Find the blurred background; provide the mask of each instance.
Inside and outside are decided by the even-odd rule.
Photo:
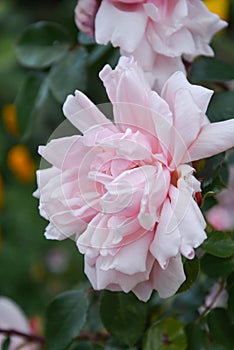
[[[38,21],[56,21],[66,27],[72,37],[73,42],[76,42],[77,31],[73,21],[73,11],[76,1],[43,0],[39,2],[26,0],[0,0],[0,133],[0,295],[5,295],[14,299],[25,311],[30,316],[41,314],[52,296],[77,284],[83,276],[83,263],[74,243],[68,239],[64,244],[45,240],[43,233],[47,223],[38,214],[38,200],[31,195],[36,190],[35,172],[40,160],[36,152],[38,144],[45,142],[49,135],[62,119],[62,115],[60,109],[61,103],[56,104],[52,98],[51,106],[43,104],[36,113],[33,106],[29,106],[33,97],[29,96],[23,100],[22,111],[27,113],[27,124],[30,117],[34,119],[36,114],[40,116],[40,110],[46,109],[47,117],[42,113],[43,125],[39,123],[43,136],[41,142],[39,134],[36,139],[24,137],[17,113],[16,100],[18,95],[24,88],[25,81],[30,73],[33,78],[36,72],[34,67],[26,68],[17,62],[16,53],[16,45],[21,34],[28,25]],[[37,90],[35,94],[37,100],[39,92]],[[53,111],[53,104],[57,105]],[[50,117],[54,122],[50,123]],[[45,72],[49,69],[45,68]]]
[[[37,154],[38,144],[45,144],[53,130],[64,120],[60,109],[67,94],[72,93],[76,87],[83,91],[96,103],[106,102],[106,95],[98,77],[98,72],[107,63],[114,65],[118,58],[118,51],[108,46],[95,46],[93,40],[79,33],[74,23],[73,14],[76,0],[43,0],[39,1],[25,0],[0,0],[0,175],[0,295],[5,295],[15,300],[24,310],[29,317],[42,315],[48,302],[54,295],[77,285],[85,278],[83,272],[83,259],[78,252],[74,243],[70,240],[61,242],[45,240],[43,233],[47,222],[40,217],[38,211],[38,201],[32,195],[36,188],[35,173],[41,160]],[[234,62],[234,0],[208,0],[206,2],[210,9],[229,22],[229,27],[223,32],[217,35],[212,44],[216,53],[216,57],[233,66]],[[48,49],[50,42],[59,41],[59,52],[63,53],[58,58],[58,50],[51,53]],[[33,22],[44,21],[38,26],[33,26]]]

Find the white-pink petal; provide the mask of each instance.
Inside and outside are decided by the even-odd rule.
[[[63,113],[72,124],[79,130],[83,133],[87,130],[93,127],[101,126],[112,129],[111,130],[115,129],[111,121],[105,117],[99,109],[80,91],[76,90],[75,95],[69,95],[64,103],[63,108]]]
[[[171,257],[175,257],[179,251],[181,236],[180,238],[180,233],[177,226],[177,219],[174,213],[170,203],[169,199],[165,200],[161,213],[160,219],[155,231],[155,235],[149,250],[158,262],[162,270],[163,269],[167,269]],[[174,222],[174,224],[171,223]]]
[[[107,44],[110,40],[114,47],[120,46],[125,50],[131,51],[135,50],[141,39],[144,33],[147,21],[147,18],[141,5],[134,5],[135,11],[122,11],[119,6],[115,6],[108,0],[102,0],[102,1],[95,19],[95,36],[97,43],[102,44]]]
[[[230,120],[208,124],[203,126],[197,138],[190,147],[187,152],[183,160],[184,163],[201,159],[209,157],[227,150],[234,147],[234,119],[230,119]]]
[[[183,264],[179,253],[177,256],[170,259],[166,270],[161,269],[159,265],[155,263],[152,273],[151,277],[153,282],[152,281],[153,288],[157,290],[161,298],[167,298],[175,294],[186,278],[183,268]]]

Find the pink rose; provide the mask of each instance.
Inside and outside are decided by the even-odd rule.
[[[234,229],[234,173],[234,165],[230,169],[228,188],[223,190],[218,194],[216,196],[218,204],[211,208],[207,213],[207,218],[214,228],[221,231],[230,231]]]
[[[6,297],[0,296],[0,328],[7,330],[11,329],[28,334],[30,334],[30,327],[28,321],[26,317],[22,311],[16,303],[10,299]],[[9,350],[15,350],[19,349],[30,350],[35,350],[35,346],[31,344],[27,344],[27,341],[23,337],[15,336],[11,336],[11,341],[10,345]],[[4,341],[5,337],[3,334],[0,334],[0,348]]]
[[[63,109],[67,118],[84,136],[77,135],[55,139],[39,148],[39,152],[53,167],[37,171],[38,187],[36,194],[40,199],[40,213],[50,221],[45,234],[49,239],[63,239],[74,234],[78,248],[85,257],[85,271],[94,289],[122,290],[126,292],[132,291],[142,300],[148,300],[153,290],[158,290],[160,297],[168,297],[174,294],[185,279],[181,258],[181,254],[191,260],[194,256],[194,249],[200,245],[206,237],[205,229],[206,223],[193,196],[200,190],[200,183],[193,175],[194,170],[187,162],[210,156],[233,146],[234,142],[234,120],[211,124],[205,114],[212,92],[205,88],[190,84],[182,72],[178,72],[171,76],[162,89],[161,96],[151,90],[139,65],[131,58],[121,57],[115,71],[108,65],[99,73],[113,106],[114,124],[80,91],[68,96]]]
[[[90,6],[90,1],[95,4],[95,0],[80,0],[75,10],[76,14],[81,12],[82,8],[86,8],[85,12],[89,12],[93,22],[95,15],[95,31],[96,41],[101,44],[106,44],[110,41],[115,47],[120,47],[122,55],[128,56],[133,55],[136,60],[140,63],[148,78],[151,86],[159,92],[163,84],[169,77],[173,73],[178,70],[186,72],[181,58],[191,62],[198,55],[213,56],[213,51],[209,45],[213,35],[227,25],[225,21],[221,20],[217,15],[210,12],[201,0],[122,0],[102,0],[99,9],[96,5],[95,11],[88,11],[94,6]],[[79,28],[87,33],[84,29],[81,21],[76,22]]]

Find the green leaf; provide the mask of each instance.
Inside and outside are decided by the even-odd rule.
[[[29,72],[26,76],[15,100],[18,120],[20,132],[23,136],[24,134],[26,138],[30,135],[32,129],[33,121],[33,114],[35,109],[38,102],[38,97],[40,93],[43,83],[45,76],[44,74],[35,72]]]
[[[52,92],[55,97],[59,102],[63,103],[68,94],[73,94],[76,89],[78,90],[85,91],[87,83],[87,50],[83,47],[81,47],[76,50],[69,52],[61,61],[54,65],[49,75],[50,87]]]
[[[93,299],[89,307],[85,328],[86,329],[90,332],[93,333],[101,332],[103,329],[103,325],[101,321],[100,315],[100,311],[99,298],[93,298]]]
[[[130,349],[127,345],[127,347],[120,342],[115,338],[110,337],[107,341],[105,345],[105,346],[104,350],[124,350],[122,349],[128,350],[132,349],[137,350],[137,349],[130,347]]]
[[[200,268],[199,260],[196,256],[193,260],[190,260],[186,259],[184,265],[184,270],[186,277],[186,279],[184,283],[182,284],[177,292],[177,293],[181,293],[189,289],[193,284],[196,281]]]
[[[25,29],[20,38],[16,48],[16,52],[17,58],[21,64],[27,67],[34,68],[46,68],[50,66],[54,63],[61,59],[66,53],[70,45],[70,41],[69,36],[65,27],[58,24],[57,23],[41,21],[31,25]]]
[[[7,336],[3,342],[1,349],[4,350],[9,350],[10,348],[11,340],[9,336]]]
[[[118,340],[130,346],[134,345],[137,341],[141,337],[145,327],[147,315],[147,305],[140,301],[132,294],[128,294],[112,292],[105,292],[101,300],[100,311],[102,321],[107,330]]]
[[[210,103],[208,107],[207,114],[210,121],[215,122],[227,120],[232,119],[234,114],[234,91],[227,91],[225,92],[218,92],[213,95],[211,99]]]
[[[187,342],[185,333],[184,328],[184,324],[172,318],[168,318],[161,321],[151,326],[147,332],[143,347],[143,350],[185,350],[187,347]]]
[[[234,330],[231,324],[231,321],[226,310],[221,308],[214,308],[207,316],[207,321],[211,337],[212,337],[212,344],[222,346],[223,349],[229,350],[233,348],[233,330]]]
[[[223,258],[232,256],[234,253],[234,242],[232,239],[231,235],[227,233],[215,231],[213,231],[209,236],[205,242],[203,243],[202,248],[204,250],[208,253],[215,256]]]
[[[205,159],[205,163],[203,168],[197,175],[198,178],[202,180],[202,187],[206,192],[211,190],[214,191],[217,189],[220,190],[220,186],[219,179],[218,180],[221,170],[225,163],[225,152],[222,153],[209,158]],[[224,188],[224,183],[223,186]]]
[[[36,146],[41,143],[46,143],[51,134],[54,130],[64,119],[61,106],[54,98],[51,93],[49,87],[49,81],[44,74],[35,72],[30,72],[26,77],[20,90],[16,98],[16,104],[19,126],[22,137],[22,141],[25,142],[32,141],[34,146]]]
[[[49,306],[47,310],[46,331],[46,350],[65,350],[70,343],[78,336],[84,324],[88,307],[88,299],[83,291],[77,290],[79,291],[71,291],[63,293],[57,296],[52,302]]]
[[[213,58],[202,58],[193,63],[190,72],[190,79],[195,82],[223,82],[228,81],[234,79],[234,67],[220,60]]]
[[[228,258],[222,258],[210,255],[206,253],[201,259],[200,264],[201,262],[201,269],[204,273],[210,277],[215,278],[222,276],[227,276],[233,271],[234,267],[234,258],[233,256]]]
[[[119,50],[115,48],[110,44],[106,45],[96,45],[90,53],[88,58],[88,62],[89,66],[100,66],[100,70],[106,63],[107,62],[112,66],[118,65],[117,64],[119,56]]]
[[[186,326],[186,332],[188,344],[188,350],[204,350],[206,349],[205,345],[206,341],[206,334],[204,330],[203,331],[202,326],[199,322],[199,324],[193,323],[191,323]]]
[[[228,311],[229,311],[231,315],[233,320],[234,320],[234,287],[229,290],[231,291],[228,291]]]
[[[228,291],[232,289],[233,288],[234,290],[234,271],[228,276],[227,281],[227,287]]]
[[[79,341],[75,343],[67,350],[101,350],[105,349],[103,347],[96,344],[94,344],[89,341]]]

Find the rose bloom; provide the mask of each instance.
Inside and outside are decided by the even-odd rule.
[[[172,73],[179,70],[185,72],[185,68],[183,63],[182,58],[190,62],[196,57],[200,55],[210,56],[214,55],[213,51],[209,44],[214,34],[219,31],[227,25],[226,21],[220,20],[218,15],[211,13],[201,0],[112,0],[102,0],[101,2],[96,0],[79,0],[75,10],[75,21],[79,29],[92,36],[95,30],[96,43],[106,44],[110,41],[114,47],[120,47],[121,54],[126,56],[133,55],[136,60],[141,64],[152,87],[159,91],[164,83]]]
[[[26,317],[23,312],[16,303],[12,300],[6,297],[0,296],[0,329],[10,330],[14,329],[14,330],[28,334],[30,334],[30,328],[29,323]],[[35,345],[30,344],[22,337],[13,335],[10,339],[11,339],[9,350],[15,350],[19,349],[30,350],[35,350]],[[6,337],[2,334],[0,334],[0,349]]]
[[[68,96],[63,109],[67,118],[83,135],[75,135],[52,140],[45,146],[39,147],[39,152],[53,167],[37,171],[38,189],[35,194],[40,200],[40,214],[50,221],[45,233],[47,238],[60,240],[75,234],[75,239],[80,252],[85,256],[85,271],[94,289],[98,290],[105,289],[128,292],[132,290],[140,300],[147,301],[153,290],[157,290],[160,296],[165,298],[174,294],[185,280],[181,254],[191,260],[194,256],[194,249],[200,245],[206,237],[204,230],[206,223],[193,196],[200,191],[200,183],[193,175],[194,169],[187,163],[215,154],[233,146],[234,140],[234,120],[211,124],[205,114],[212,92],[205,88],[190,84],[182,72],[178,72],[171,76],[164,86],[160,96],[150,88],[139,65],[131,58],[121,57],[115,71],[108,65],[99,73],[113,106],[114,124],[80,91]]]
[[[230,169],[228,187],[216,195],[216,197],[218,204],[213,207],[208,211],[206,215],[208,220],[212,225],[216,229],[222,231],[230,231],[234,229],[234,166],[231,166]]]

